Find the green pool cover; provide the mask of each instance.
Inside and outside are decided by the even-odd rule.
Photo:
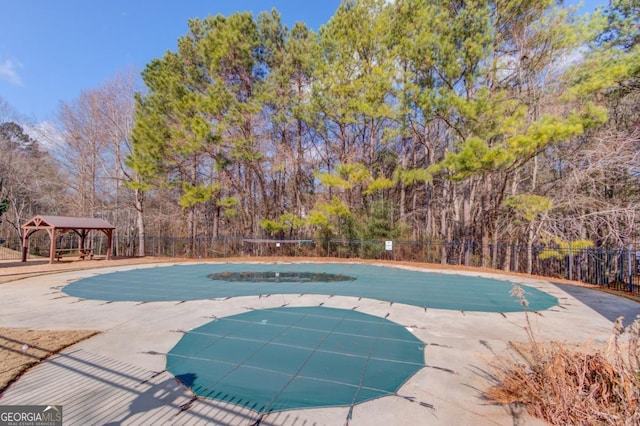
[[[239,405],[261,413],[311,407],[350,406],[365,401],[393,394],[415,373],[424,367],[424,344],[405,328],[385,319],[350,310],[316,307],[257,310],[216,320],[188,332],[167,355],[167,370],[192,389],[196,395]]]
[[[357,264],[305,263],[283,264],[212,263],[145,268],[102,274],[78,280],[66,286],[63,290],[66,294],[80,298],[113,301],[181,301],[256,295],[285,294],[316,294],[361,297],[430,308],[470,311],[495,312],[523,311],[520,302],[510,294],[513,284],[509,282],[486,278],[459,275],[413,271],[390,267]],[[529,303],[528,309],[535,311],[547,309],[559,303],[555,297],[531,287],[521,286]],[[308,278],[328,274],[332,276],[320,279]],[[248,277],[245,282],[236,279],[244,274]],[[228,281],[223,279],[225,274],[231,274]],[[301,275],[300,280],[293,279],[297,273]],[[340,281],[336,276],[344,276]],[[257,273],[250,277],[249,272]]]

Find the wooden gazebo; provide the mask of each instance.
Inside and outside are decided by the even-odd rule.
[[[107,236],[106,260],[110,259],[113,231],[115,227],[104,220],[99,218],[74,217],[58,216],[50,216],[38,215],[33,218],[21,226],[22,230],[22,262],[26,262],[28,253],[29,239],[31,235],[40,230],[46,230],[49,235],[50,241],[50,263],[53,263],[57,252],[56,241],[58,236],[70,231],[74,232],[78,235],[80,242],[79,247],[80,251],[85,250],[85,240],[90,231],[94,230],[102,232]]]

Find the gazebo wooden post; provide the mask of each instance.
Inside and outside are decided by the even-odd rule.
[[[50,228],[46,230],[49,235],[50,239],[50,255],[49,264],[53,264],[55,259],[56,243],[55,230],[54,228]]]
[[[104,230],[107,237],[106,259],[106,260],[110,260],[111,259],[112,247],[112,239],[113,229],[108,229]]]
[[[83,229],[78,232],[80,238],[79,245],[80,252],[83,253],[85,248],[86,241],[86,237],[88,233],[86,230]]]
[[[22,249],[22,262],[26,262],[27,260],[28,248],[29,234],[29,230],[24,228],[23,228]]]

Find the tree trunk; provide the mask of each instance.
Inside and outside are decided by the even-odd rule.
[[[533,246],[534,232],[532,228],[529,231],[528,239],[527,244],[527,274],[532,274],[533,254]]]
[[[145,256],[145,236],[145,228],[143,211],[143,207],[144,195],[143,191],[136,189],[134,192],[135,199],[136,221],[138,232],[138,256],[143,257]]]
[[[220,213],[221,209],[220,206],[216,206],[214,209],[213,225],[212,236],[213,239],[217,239],[219,236],[219,229]]]
[[[188,207],[187,220],[187,225],[188,247],[188,253],[189,257],[195,257],[196,254],[195,251],[195,206]]]
[[[514,247],[514,246],[509,239],[506,249],[505,254],[505,258],[503,262],[502,270],[509,272],[511,269],[512,251]]]
[[[481,237],[482,253],[482,267],[488,267],[489,263],[489,259],[491,258],[490,242],[490,238],[488,232],[488,228],[483,220]]]
[[[498,255],[498,240],[497,223],[497,219],[495,219],[492,225],[492,229],[488,230],[492,236],[493,243],[492,258],[491,266],[493,269],[497,269]]]

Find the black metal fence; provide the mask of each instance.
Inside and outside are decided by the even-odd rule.
[[[473,243],[450,243],[434,241],[400,241],[325,239],[282,240],[233,237],[222,237],[214,239],[199,238],[192,240],[168,237],[150,237],[145,240],[146,255],[158,256],[205,258],[244,256],[323,257],[372,259],[404,261],[491,268],[555,278],[569,279],[640,294],[640,251],[632,247],[616,249],[597,248],[573,250],[554,247],[501,244],[483,246]]]
[[[145,240],[145,254],[151,256],[185,258],[218,258],[244,256],[322,257],[391,260],[489,268],[538,275],[550,278],[575,280],[610,288],[640,294],[640,250],[633,247],[614,249],[595,248],[574,250],[543,246],[530,246],[511,244],[480,245],[475,243],[451,243],[435,241],[400,241],[325,239],[307,239],[291,240],[257,239],[231,236],[193,239],[149,236]],[[48,257],[49,245],[48,235],[43,233],[31,237],[29,255]],[[20,259],[20,250],[18,241],[5,241],[0,244],[0,260]],[[113,248],[115,254],[121,256],[132,256],[136,254],[138,241],[118,239]],[[106,254],[106,238],[99,233],[89,243],[95,255]],[[77,239],[71,234],[65,234],[56,247],[72,249],[77,246]]]
[[[31,236],[28,249],[30,258],[49,258],[50,242],[48,235],[44,232],[40,232]],[[21,243],[17,238],[9,239],[0,238],[0,260],[21,260],[21,256],[22,252]],[[79,245],[78,238],[75,234],[67,233],[58,238],[56,245],[57,249],[60,249],[70,256],[74,255],[75,250],[79,251]],[[94,255],[100,256],[106,254],[107,242],[107,237],[100,233],[96,233],[93,237],[87,240],[86,246],[92,248]]]

